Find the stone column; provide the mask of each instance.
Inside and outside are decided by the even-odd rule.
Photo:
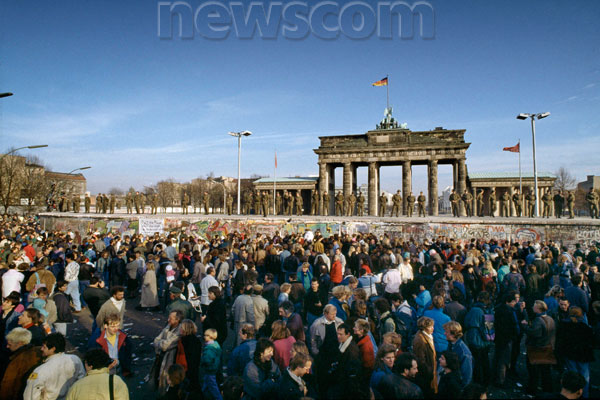
[[[334,209],[335,197],[336,193],[335,192],[335,168],[332,164],[328,164],[328,172],[329,178],[328,180],[329,186],[328,190],[330,198],[329,204],[327,206],[329,211],[328,215],[335,215],[335,207]]]
[[[438,215],[438,164],[437,160],[430,160],[428,166],[428,197],[429,211],[429,215],[436,216]]]
[[[352,178],[353,172],[353,167],[351,163],[347,162],[343,164],[343,192],[344,196],[348,196],[352,190],[353,176]]]
[[[510,185],[508,189],[510,198],[509,201],[509,216],[516,216],[516,210],[512,201],[512,198],[514,193],[514,189],[512,185]]]
[[[377,216],[378,212],[378,206],[379,184],[379,167],[376,162],[370,162],[368,166],[368,199],[369,215],[373,216]]]
[[[544,189],[541,187],[539,181],[538,183],[538,191],[537,196],[538,210],[538,214],[540,217],[544,215],[544,203],[542,203],[542,197],[544,194]]]
[[[404,215],[407,215],[407,204],[406,199],[412,189],[412,176],[411,161],[404,161],[402,168],[402,211]]]
[[[465,159],[459,159],[457,169],[458,171],[457,192],[461,197],[464,192],[466,188],[466,170]],[[461,200],[459,210],[459,215],[466,215],[464,205]]]
[[[500,197],[499,189],[498,187],[494,187],[495,192],[496,196],[496,213],[495,211],[493,215],[495,216],[499,216],[500,214],[500,201],[499,203]],[[490,208],[490,214],[491,212],[491,206]]]
[[[351,189],[354,194],[356,195],[358,186],[357,185],[357,172],[358,166],[355,164],[353,164],[352,167],[352,185]]]
[[[319,163],[319,194],[320,198],[319,201],[319,215],[324,215],[324,210],[329,206],[322,203],[322,195],[328,191],[329,187],[328,182],[329,178],[328,169],[328,163]]]
[[[456,190],[458,185],[458,173],[457,162],[455,159],[452,163],[453,171],[453,186],[452,188]]]
[[[472,187],[472,193],[473,199],[472,204],[473,216],[476,217],[479,215],[478,212],[479,211],[477,207],[477,197],[476,199],[477,193],[477,187]]]

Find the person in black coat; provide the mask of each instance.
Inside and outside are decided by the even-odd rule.
[[[73,322],[73,317],[70,305],[69,297],[65,293],[68,283],[63,280],[59,280],[56,285],[56,289],[54,295],[53,293],[52,299],[55,303],[57,310],[57,318],[56,323],[69,323]]]
[[[110,299],[111,295],[108,291],[104,289],[104,282],[100,280],[97,276],[92,276],[90,279],[90,283],[88,287],[84,290],[83,295],[84,300],[88,305],[90,312],[95,320],[99,311],[101,307],[106,301]]]
[[[503,386],[505,382],[507,368],[511,360],[511,345],[520,333],[518,318],[516,314],[515,307],[519,299],[519,294],[511,290],[505,297],[505,302],[496,308],[494,324],[495,332],[495,352],[494,363],[497,374],[497,382],[499,386]]]
[[[414,381],[415,377],[418,372],[418,363],[413,353],[402,353],[395,361],[392,374],[386,374],[379,382],[376,388],[377,393],[376,398],[389,399],[419,399],[423,398],[423,391]]]
[[[452,351],[444,351],[439,359],[440,367],[444,370],[440,374],[440,381],[439,381],[437,397],[444,399],[457,399],[461,398],[462,386],[462,380],[460,368],[460,363],[458,355]]]
[[[362,366],[360,352],[358,346],[352,337],[352,329],[348,324],[344,323],[337,328],[337,336],[339,345],[337,356],[331,367],[330,374],[330,381],[332,384],[328,391],[328,398],[333,399],[363,398],[367,397],[365,391],[370,388],[360,387],[360,376]]]
[[[202,341],[196,336],[197,332],[197,328],[195,323],[188,319],[186,319],[181,322],[180,326],[181,336],[180,340],[186,360],[187,368],[185,376],[189,383],[190,390],[200,390],[201,388],[199,381],[199,372],[202,349]]]
[[[209,288],[209,298],[211,302],[206,309],[206,315],[203,316],[201,320],[203,325],[203,332],[210,328],[217,330],[217,342],[222,346],[226,339],[228,330],[227,330],[226,307],[225,302],[222,296],[222,293],[219,287],[214,286]]]
[[[308,395],[308,388],[306,383],[302,378],[308,373],[309,373],[312,366],[312,359],[308,355],[301,353],[297,353],[290,362],[288,369],[282,373],[281,379],[279,383],[278,398],[281,400],[298,400]]]
[[[186,374],[183,366],[178,364],[174,364],[169,367],[167,376],[168,388],[166,392],[163,396],[159,397],[159,400],[184,400],[189,398],[189,381],[185,378]]]
[[[125,253],[120,250],[116,257],[112,258],[112,259],[109,265],[109,271],[111,287],[114,286],[123,286],[125,282],[126,268],[126,263],[124,259]]]
[[[569,319],[559,324],[556,340],[556,353],[565,360],[565,363],[568,370],[575,370],[578,368],[588,372],[584,376],[586,383],[584,387],[584,397],[587,397],[589,389],[589,364],[595,360],[594,355],[594,346],[595,336],[592,328],[583,321],[583,311],[578,307],[572,307],[569,311]]]

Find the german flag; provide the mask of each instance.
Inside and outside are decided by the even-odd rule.
[[[388,78],[386,77],[378,81],[373,83],[372,86],[387,86],[388,84]]]

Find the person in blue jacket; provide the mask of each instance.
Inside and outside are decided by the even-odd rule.
[[[433,337],[435,349],[437,354],[447,350],[448,346],[448,342],[445,335],[443,325],[451,321],[451,318],[443,312],[445,304],[443,296],[435,295],[432,301],[433,308],[425,311],[424,316],[428,317],[434,320],[434,328]]]

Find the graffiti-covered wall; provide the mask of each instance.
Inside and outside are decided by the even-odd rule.
[[[271,236],[278,232],[282,235],[294,233],[303,233],[308,228],[314,231],[318,230],[326,237],[338,233],[372,233],[379,237],[386,234],[392,237],[424,239],[432,239],[443,236],[463,241],[467,241],[473,238],[524,241],[554,240],[565,244],[586,243],[600,240],[600,223],[593,221],[581,222],[571,221],[564,223],[557,222],[541,224],[504,224],[500,222],[492,224],[472,223],[435,223],[431,222],[417,223],[357,221],[335,222],[327,222],[277,219],[218,219],[197,217],[167,218],[150,218],[152,217],[111,219],[41,215],[41,222],[46,230],[67,230],[78,231],[82,234],[93,232],[105,233],[109,231],[123,235],[129,235],[140,232],[146,234],[178,231],[205,238],[217,235],[223,236],[235,231],[239,232],[246,236],[261,234]]]

